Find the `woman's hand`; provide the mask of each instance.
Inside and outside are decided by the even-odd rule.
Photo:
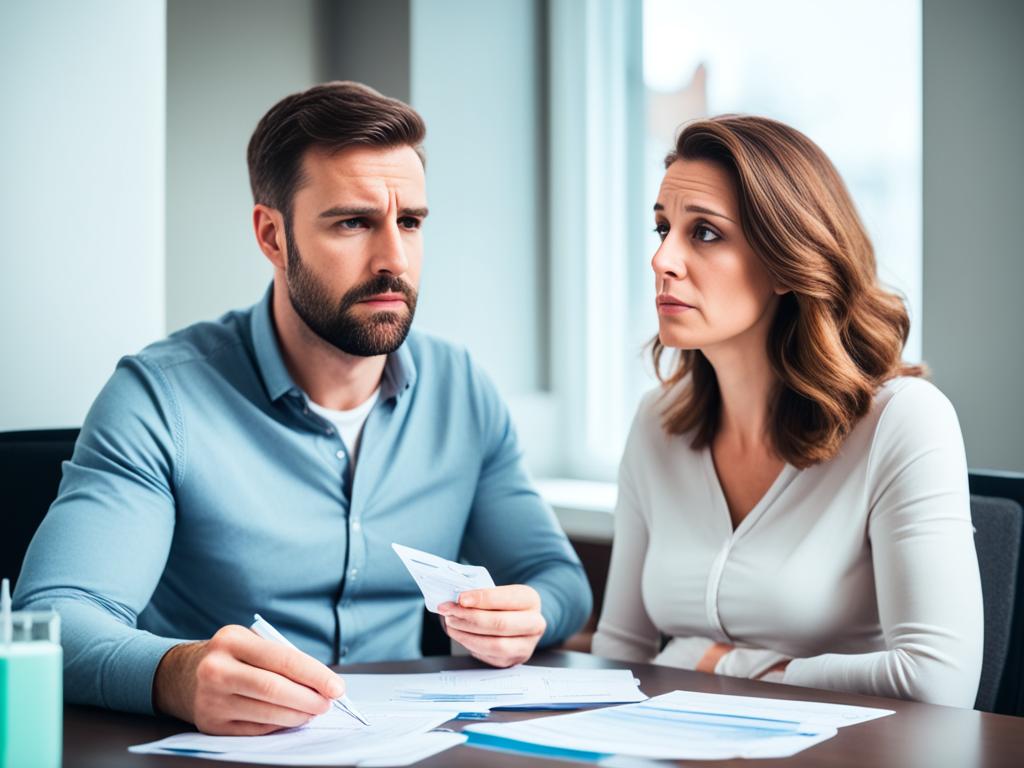
[[[724,644],[716,644],[707,653],[701,662],[705,667],[698,666],[699,671],[712,671],[716,674],[775,682],[781,682],[785,668],[791,658],[774,651],[765,649],[736,647]]]

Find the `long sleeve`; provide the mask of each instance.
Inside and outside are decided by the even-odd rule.
[[[897,392],[882,415],[869,463],[870,507],[869,532],[879,617],[887,648],[878,652],[858,654],[827,654],[791,661],[784,676],[785,683],[887,696],[965,707],[973,706],[979,682],[983,647],[983,620],[979,570],[973,540],[964,449],[957,418],[950,402],[935,388],[920,387]]]
[[[638,424],[635,420],[619,471],[617,499],[614,516],[614,539],[607,586],[602,613],[592,644],[593,653],[600,656],[630,661],[650,662],[659,650],[660,634],[645,610],[642,592],[642,575],[648,547],[649,528],[640,503],[629,465],[638,449],[637,442]]]
[[[469,561],[486,565],[498,584],[520,583],[529,585],[539,593],[547,629],[539,644],[547,647],[564,641],[586,622],[592,607],[592,594],[580,561],[549,507],[530,482],[509,413],[492,385],[478,371],[473,371],[476,381],[478,417],[484,438],[483,459],[461,552]]]
[[[136,628],[138,614],[146,607],[164,568],[174,530],[175,510],[172,488],[174,468],[180,465],[174,434],[177,417],[159,372],[148,368],[137,358],[124,358],[89,412],[70,462],[65,463],[59,494],[31,542],[13,599],[17,608],[34,610],[52,608],[61,615],[66,698],[71,701],[136,712],[152,712],[152,678],[160,660],[169,648],[181,641],[156,636]]]

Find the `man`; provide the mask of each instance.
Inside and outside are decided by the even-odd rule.
[[[527,479],[507,409],[464,351],[410,329],[416,305],[427,204],[420,146],[426,129],[415,110],[356,83],[328,83],[284,99],[262,117],[248,150],[256,242],[273,267],[273,283],[260,304],[184,330],[121,361],[88,415],[56,500],[30,546],[15,597],[18,608],[54,607],[62,615],[67,698],[122,710],[165,712],[215,734],[260,734],[302,723],[323,712],[345,686],[324,664],[417,657],[423,617],[420,593],[389,545],[394,542],[488,566],[499,588],[469,592],[442,609],[445,632],[477,658],[499,667],[526,661],[537,646],[561,642],[581,625],[590,611],[590,591],[575,553]],[[303,652],[263,640],[245,627],[259,611]]]

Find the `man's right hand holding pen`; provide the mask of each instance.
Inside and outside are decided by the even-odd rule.
[[[157,711],[195,724],[200,731],[214,735],[264,735],[283,728],[296,727],[330,710],[333,700],[346,693],[342,679],[325,665],[295,648],[265,639],[244,626],[230,625],[222,628],[209,640],[178,645],[166,653],[158,666],[153,683],[153,703]]]

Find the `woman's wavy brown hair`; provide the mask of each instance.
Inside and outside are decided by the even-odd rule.
[[[824,152],[802,133],[779,122],[759,117],[727,115],[691,123],[680,133],[675,150],[665,159],[666,168],[679,159],[712,161],[727,171],[735,183],[744,235],[778,285],[790,292],[782,295],[769,332],[766,352],[778,381],[769,406],[769,439],[779,457],[801,469],[833,458],[857,421],[867,413],[876,390],[887,380],[900,375],[925,376],[924,367],[905,364],[900,357],[909,332],[909,317],[901,298],[880,286],[873,248],[842,179]],[[700,350],[680,350],[671,374],[663,376],[661,364],[666,349],[657,337],[652,342],[654,365],[667,395],[677,392],[665,407],[663,425],[670,434],[693,433],[692,446],[697,449],[709,446],[719,427],[721,400],[714,369]],[[675,389],[689,375],[689,383]]]

